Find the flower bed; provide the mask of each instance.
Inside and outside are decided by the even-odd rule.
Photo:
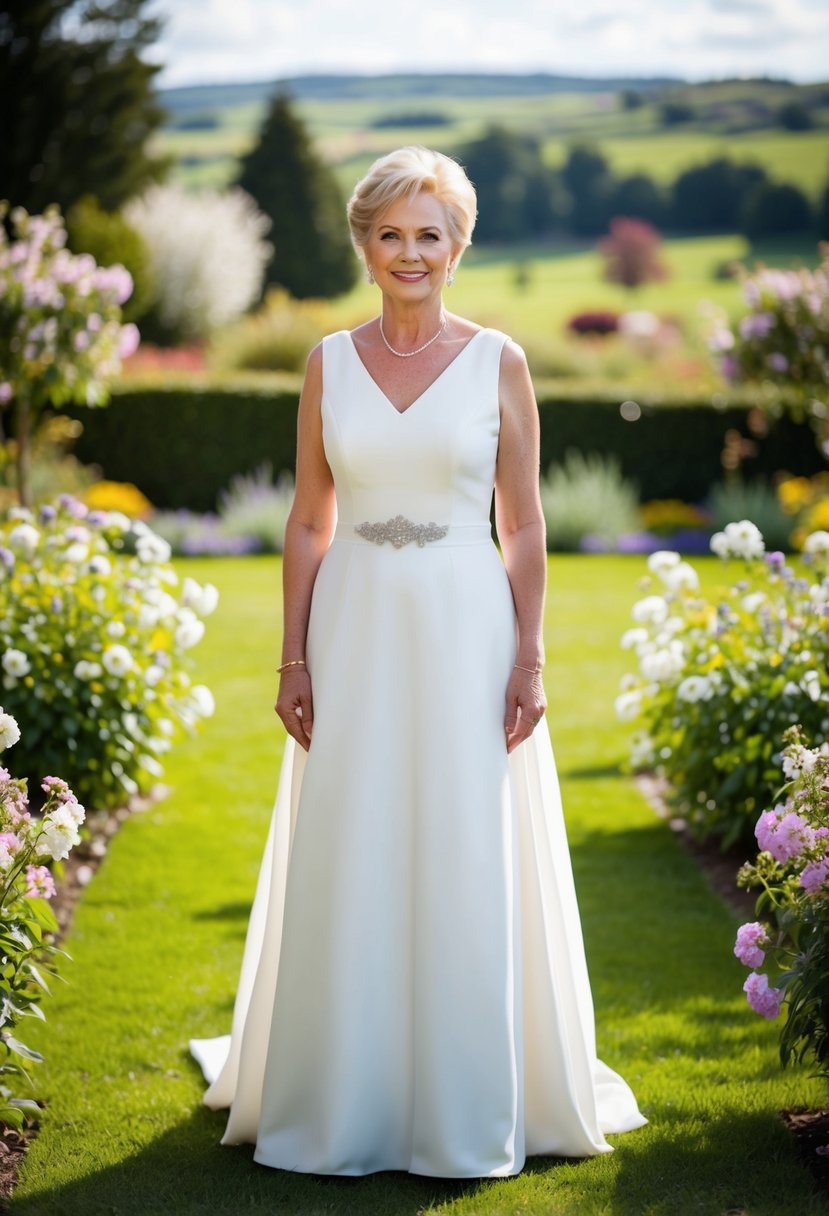
[[[620,718],[642,723],[632,740],[631,763],[634,768],[653,768],[668,779],[670,801],[698,837],[719,836],[724,847],[738,840],[748,841],[760,806],[769,800],[777,783],[776,742],[791,723],[801,722],[814,738],[825,738],[829,730],[829,636],[825,625],[829,607],[829,532],[812,533],[803,546],[811,577],[798,576],[780,553],[765,554],[762,534],[748,521],[740,521],[713,536],[710,547],[724,560],[741,562],[740,574],[725,594],[712,601],[700,592],[697,572],[675,552],[663,549],[649,556],[649,592],[633,606],[634,627],[626,631],[621,644],[635,654],[639,667],[625,676],[615,707]]]

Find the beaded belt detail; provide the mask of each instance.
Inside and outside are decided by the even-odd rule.
[[[449,525],[439,525],[431,521],[427,524],[416,524],[400,514],[383,522],[364,522],[355,526],[354,531],[365,539],[382,546],[387,539],[397,549],[413,541],[421,548],[428,542],[439,540],[447,535]]]

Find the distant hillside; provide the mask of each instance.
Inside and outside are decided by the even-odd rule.
[[[441,96],[454,98],[539,96],[557,93],[586,93],[614,91],[629,88],[644,92],[657,88],[686,83],[678,78],[668,77],[641,78],[627,77],[588,78],[541,73],[529,74],[454,74],[333,75],[307,75],[239,84],[220,84],[180,87],[160,91],[160,101],[174,115],[190,111],[262,103],[279,85],[299,100],[399,100],[409,97]]]

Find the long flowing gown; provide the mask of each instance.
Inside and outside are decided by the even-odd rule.
[[[504,333],[482,328],[411,406],[400,413],[373,380],[346,330],[328,336],[323,343],[322,439],[335,484],[339,521],[314,583],[305,653],[314,695],[313,740],[308,753],[288,740],[247,934],[230,1035],[189,1043],[209,1083],[203,1102],[230,1112],[221,1144],[255,1143],[254,1159],[269,1166],[318,1174],[360,1175],[387,1169],[448,1178],[516,1175],[530,1154],[582,1157],[613,1151],[605,1136],[647,1124],[626,1081],[596,1056],[594,1012],[555,763],[545,720],[508,756],[504,736],[505,689],[516,655],[515,609],[506,572],[489,530],[499,427],[498,376]]]

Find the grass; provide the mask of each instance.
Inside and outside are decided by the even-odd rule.
[[[800,1070],[781,1072],[776,1055],[777,1027],[750,1014],[740,989],[745,972],[731,954],[737,922],[628,780],[618,774],[627,732],[613,717],[612,701],[628,657],[617,648],[644,565],[640,558],[552,558],[550,568],[546,684],[597,1016],[599,1055],[629,1081],[650,1124],[614,1139],[616,1152],[582,1161],[535,1158],[520,1177],[492,1182],[445,1182],[389,1173],[362,1179],[322,1180],[254,1165],[251,1146],[219,1147],[226,1116],[202,1106],[203,1080],[187,1051],[187,1039],[228,1029],[249,906],[275,789],[282,742],[272,707],[280,627],[278,559],[200,560],[185,564],[188,574],[217,583],[223,598],[198,652],[199,673],[217,694],[217,714],[200,736],[177,749],[170,761],[168,800],[126,821],[78,908],[66,945],[74,958],[47,1007],[48,1022],[26,1037],[48,1054],[36,1081],[48,1103],[12,1205],[17,1216],[234,1216],[238,1213],[296,1216],[542,1216],[659,1216],[742,1212],[757,1216],[804,1216],[824,1210],[776,1112],[786,1106],[823,1104],[826,1090]]]

